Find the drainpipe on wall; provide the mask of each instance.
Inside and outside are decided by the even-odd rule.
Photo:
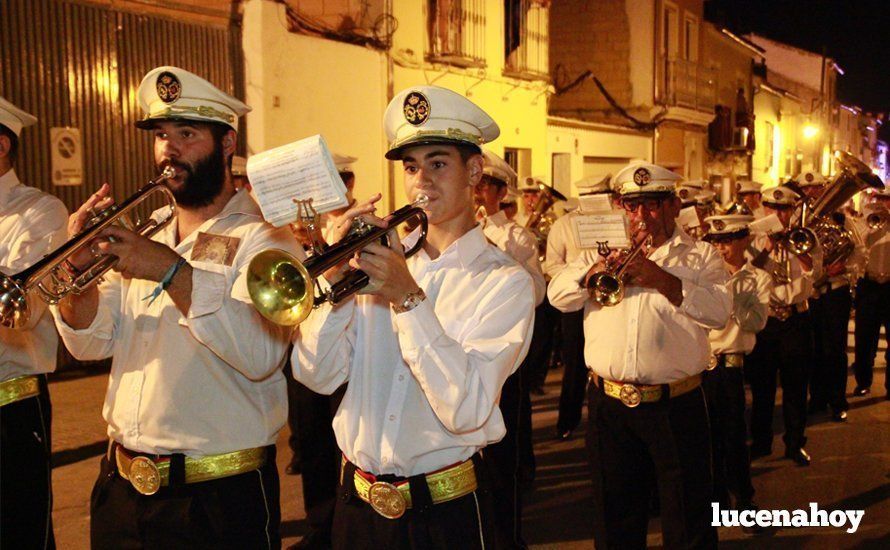
[[[384,112],[389,103],[394,98],[394,61],[391,53],[392,43],[389,48],[385,51],[386,73],[385,79],[386,91],[386,102],[381,112]],[[388,193],[387,204],[387,208],[386,212],[391,212],[395,210],[395,163],[385,159]],[[394,19],[392,0],[387,0],[385,6],[385,12]],[[388,146],[387,139],[384,131],[384,151],[386,151]],[[391,40],[393,39],[391,34]]]

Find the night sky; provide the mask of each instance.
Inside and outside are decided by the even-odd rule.
[[[828,56],[836,60],[845,73],[838,81],[838,97],[845,104],[857,105],[865,111],[890,113],[890,0],[705,0],[707,19],[741,34],[752,32],[820,54],[824,48]],[[890,142],[890,122],[884,122],[881,133],[882,139]]]

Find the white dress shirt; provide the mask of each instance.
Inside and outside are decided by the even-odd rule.
[[[601,307],[589,297],[588,290],[583,286],[586,273],[600,257],[595,250],[586,249],[551,281],[548,293],[551,304],[562,312],[571,312],[584,308],[585,359],[589,368],[596,374],[609,380],[645,384],[660,384],[673,382],[701,372],[708,363],[710,355],[707,329],[724,328],[731,312],[731,297],[726,287],[727,275],[721,256],[711,244],[694,240],[677,225],[672,237],[651,253],[648,258],[681,281],[683,301],[679,307],[673,305],[660,293],[652,289],[633,286],[626,287],[624,299],[614,307]]]
[[[275,247],[301,258],[305,256],[287,228],[276,229],[263,221],[258,207],[246,192],[238,192],[217,216],[211,218],[177,245],[177,220],[152,237],[186,258],[193,269],[191,303],[188,315],[182,315],[166,292],[162,292],[153,304],[144,299],[158,284],[148,280],[126,279],[111,271],[99,288],[101,304],[90,327],[75,331],[64,322],[56,307],[52,308],[60,334],[71,353],[79,359],[92,360],[114,356],[103,412],[109,436],[127,448],[140,452],[164,454],[181,453],[191,456],[223,453],[273,444],[287,414],[286,384],[282,370],[291,331],[267,322],[253,307],[246,289],[246,270],[254,254]],[[231,266],[223,261],[207,261],[192,257],[200,233],[239,239]]]
[[[709,336],[712,354],[740,353],[750,353],[756,344],[756,334],[766,326],[769,310],[769,300],[773,279],[763,270],[747,263],[731,276],[728,285],[732,295],[732,312],[729,320],[724,328],[711,330]]]
[[[573,262],[580,255],[581,250],[578,246],[573,228],[575,220],[580,213],[572,212],[559,218],[552,224],[547,240],[546,257],[543,265],[543,269],[547,276],[552,279],[567,265]]]
[[[863,238],[864,244],[867,250],[866,255],[865,276],[874,281],[882,283],[890,281],[890,232],[886,226],[880,229],[869,229],[863,220]]]
[[[67,234],[66,228],[68,215],[65,207],[60,200],[35,188],[21,184],[13,169],[0,177],[0,271],[10,277],[31,266],[47,254],[65,242]],[[0,326],[0,382],[21,376],[52,372],[56,369],[58,337],[50,315],[45,314],[47,304],[35,293],[31,293],[27,301],[30,312],[30,320],[20,329],[8,329]]]
[[[498,211],[494,215],[485,217],[480,221],[486,238],[493,244],[505,252],[524,268],[531,275],[534,287],[535,306],[540,305],[544,300],[547,285],[538,255],[537,240],[531,231],[520,226],[507,218],[503,211]]]
[[[312,313],[300,327],[292,361],[295,377],[314,391],[327,395],[348,381],[346,393],[333,422],[337,441],[346,458],[367,472],[405,476],[428,473],[467,459],[484,447],[503,438],[506,430],[498,403],[503,383],[525,357],[532,334],[534,311],[532,283],[528,274],[502,251],[489,243],[478,225],[451,244],[434,261],[422,250],[407,260],[409,270],[428,298],[411,310],[396,316],[385,300],[373,295],[357,295],[332,308],[327,302]],[[417,231],[405,240],[416,243]]]

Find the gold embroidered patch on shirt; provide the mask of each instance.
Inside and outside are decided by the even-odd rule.
[[[200,261],[228,266],[232,265],[237,250],[240,243],[240,239],[236,237],[232,237],[201,232],[199,232],[192,250],[191,257],[191,261]]]

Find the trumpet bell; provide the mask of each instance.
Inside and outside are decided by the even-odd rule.
[[[315,304],[314,289],[314,281],[308,270],[296,257],[282,250],[272,249],[257,254],[250,262],[247,273],[247,283],[248,291],[258,312],[271,322],[285,326],[295,326],[302,322],[309,314]]]
[[[624,296],[624,285],[617,277],[605,272],[600,272],[593,275],[589,283],[590,291],[595,301],[602,306],[610,307],[616,305],[621,302]]]
[[[787,238],[787,245],[789,250],[796,255],[806,254],[813,250],[817,243],[818,239],[813,230],[805,227],[792,228],[788,233]]]

